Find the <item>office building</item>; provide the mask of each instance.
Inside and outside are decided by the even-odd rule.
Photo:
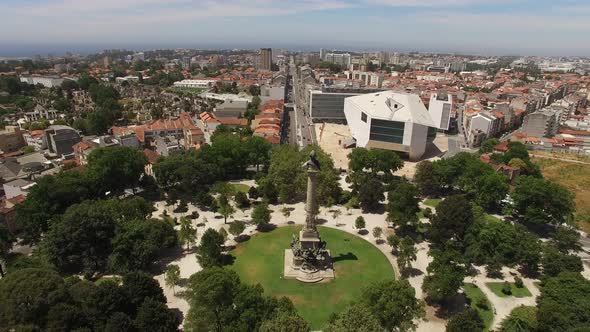
[[[445,131],[449,129],[451,114],[453,100],[452,99],[452,95],[442,91],[437,93],[432,94],[430,99],[429,106],[428,110],[433,120],[436,127],[440,130],[445,130]]]
[[[262,71],[271,71],[272,69],[272,49],[268,48],[261,48],[260,51],[260,65],[259,69]]]
[[[60,157],[65,157],[74,153],[73,146],[82,140],[80,136],[77,131],[72,128],[68,126],[60,125],[53,125],[45,130],[44,141],[45,139],[45,144],[48,148],[49,152]]]
[[[418,95],[406,93],[389,91],[381,92],[350,97],[346,98],[344,102],[344,111],[349,127],[358,147],[386,149],[405,153],[409,155],[410,160],[418,160],[425,154],[428,139],[433,133],[429,128],[435,127],[433,120]]]

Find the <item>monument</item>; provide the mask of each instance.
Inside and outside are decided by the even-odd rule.
[[[284,277],[288,279],[296,279],[303,282],[317,282],[334,278],[334,273],[330,253],[326,248],[326,243],[322,241],[316,226],[316,217],[318,213],[317,186],[320,165],[315,156],[315,151],[311,151],[309,160],[302,165],[306,169],[308,177],[306,203],[305,209],[306,213],[306,222],[304,228],[299,232],[299,236],[294,235],[291,244],[291,249],[285,249]]]

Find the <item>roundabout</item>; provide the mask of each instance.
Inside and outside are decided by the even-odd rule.
[[[292,279],[285,279],[283,275],[284,259],[284,251],[288,248],[294,233],[298,234],[302,226],[286,226],[277,228],[271,232],[256,234],[246,242],[238,244],[230,253],[235,259],[230,268],[236,271],[243,282],[250,284],[261,284],[266,293],[279,297],[285,296],[292,301],[302,317],[308,321],[313,329],[319,329],[326,325],[331,314],[340,312],[360,295],[363,287],[377,281],[388,280],[394,278],[394,271],[390,263],[381,251],[372,244],[359,237],[340,230],[326,227],[317,227],[326,243],[331,254],[335,278],[325,282],[309,284]]]

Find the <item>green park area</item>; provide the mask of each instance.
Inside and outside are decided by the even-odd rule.
[[[279,227],[271,232],[257,234],[246,242],[240,244],[230,253],[235,257],[235,261],[231,267],[239,274],[242,281],[253,284],[260,283],[266,292],[277,297],[285,296],[292,301],[302,317],[308,321],[313,329],[319,329],[326,325],[331,314],[343,311],[350,303],[359,298],[363,287],[375,282],[394,278],[394,272],[391,265],[386,258],[378,249],[368,242],[356,236],[334,229],[323,227],[319,227],[321,238],[325,241],[334,261],[334,266],[336,278],[332,281],[324,283],[306,284],[296,280],[287,280],[282,278],[284,262],[284,250],[288,248],[293,234],[297,234],[301,227],[297,226]]]
[[[441,198],[429,198],[424,201],[424,204],[430,207],[434,207],[435,208],[439,205],[442,200]]]
[[[489,330],[493,322],[494,315],[492,305],[485,295],[477,285],[470,283],[465,283],[463,288],[466,296],[469,299],[471,308],[476,309],[483,320],[486,328],[486,331]]]
[[[485,284],[496,296],[501,297],[515,297],[520,298],[533,296],[530,292],[525,286],[518,288],[515,283],[509,283],[510,287],[510,292],[511,293],[507,294],[502,291],[504,283],[502,282],[490,282]]]

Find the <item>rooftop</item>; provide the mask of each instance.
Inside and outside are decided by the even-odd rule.
[[[356,96],[347,98],[346,100],[354,103],[373,118],[392,121],[411,122],[431,127],[435,127],[433,120],[418,95],[401,92],[386,91],[381,92]]]

